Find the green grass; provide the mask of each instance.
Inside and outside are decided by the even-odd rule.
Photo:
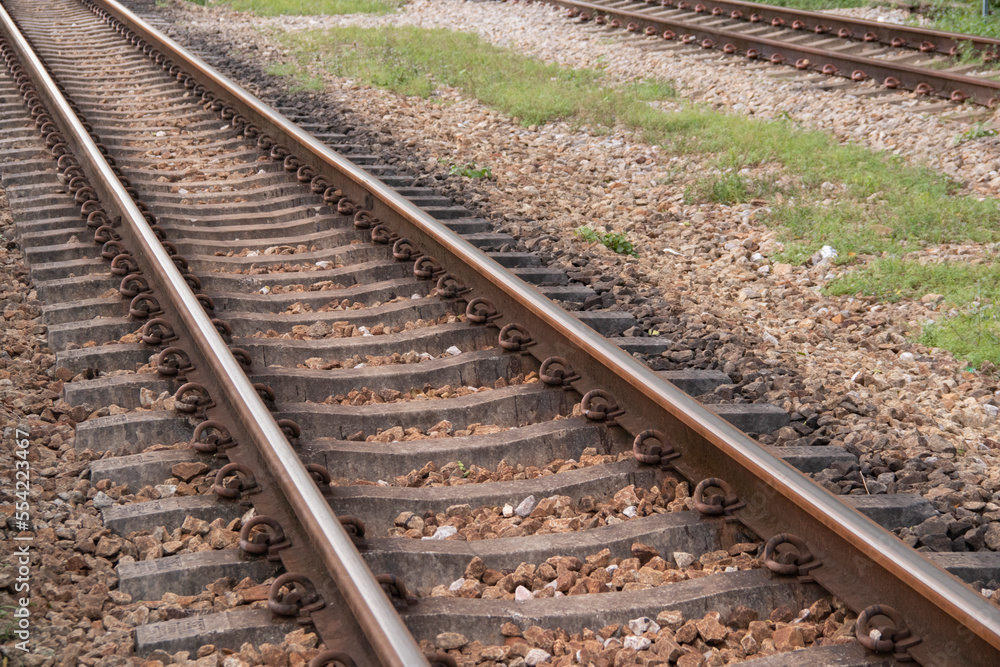
[[[890,302],[906,299],[918,300],[928,294],[941,295],[945,310],[955,309],[959,314],[941,318],[935,323],[925,326],[916,339],[923,344],[949,350],[958,357],[966,359],[971,366],[978,367],[985,359],[1000,365],[1000,263],[987,263],[974,265],[962,263],[921,264],[896,258],[877,259],[869,264],[829,283],[825,289],[826,294],[836,295],[865,294]]]
[[[630,119],[635,122],[655,112],[646,102],[671,98],[675,93],[669,84],[646,81],[615,88],[602,83],[602,72],[564,68],[543,63],[486,43],[474,35],[443,30],[428,30],[405,27],[388,30],[362,29],[352,27],[302,32],[279,37],[291,48],[301,67],[317,58],[326,70],[336,76],[354,79],[404,95],[428,97],[441,85],[460,88],[464,93],[519,119],[526,126],[557,119],[573,120],[581,123],[598,124],[618,118]]]
[[[758,1],[766,4],[778,6],[813,11],[818,11],[839,8],[851,8],[864,6],[870,4],[867,0],[763,0],[749,0],[753,2]]]
[[[277,35],[289,49],[293,62],[275,70],[294,77],[299,85],[306,85],[305,72],[316,66],[337,77],[352,79],[401,94],[429,97],[442,86],[452,87],[530,126],[561,119],[602,133],[615,125],[635,131],[641,141],[661,146],[670,153],[709,156],[720,173],[687,189],[688,202],[711,201],[732,204],[763,198],[770,206],[757,217],[778,229],[786,251],[773,259],[801,263],[825,244],[837,248],[839,264],[873,256],[898,257],[923,246],[947,242],[1000,242],[1000,209],[996,201],[959,194],[960,184],[929,169],[907,165],[902,159],[853,145],[842,145],[831,134],[801,129],[788,119],[772,121],[716,112],[697,105],[681,104],[677,111],[658,110],[650,102],[668,100],[676,95],[669,82],[612,83],[598,70],[573,69],[547,64],[483,42],[476,35],[414,28],[364,29],[351,27]],[[624,235],[579,228],[576,235],[627,255],[636,252]],[[881,278],[874,267],[858,280]],[[972,130],[959,138],[970,141],[980,136]],[[970,274],[956,278],[983,283]],[[766,165],[766,177],[752,176]],[[957,307],[972,302],[956,297]]]
[[[203,6],[214,4],[227,4],[235,10],[250,12],[260,16],[297,15],[336,15],[361,13],[382,14],[394,11],[403,4],[403,0],[209,0],[188,0]]]
[[[472,179],[482,179],[491,180],[493,177],[491,169],[489,166],[479,167],[472,163],[463,165],[451,164],[449,170],[449,175],[465,177]]]
[[[991,2],[993,15],[982,17],[982,2],[955,0],[931,0],[930,5],[938,5],[932,8],[928,14],[933,20],[933,24],[926,27],[970,35],[1000,38],[1000,16],[996,15],[997,5]]]
[[[598,242],[618,254],[626,254],[634,257],[638,257],[638,253],[625,234],[620,232],[600,232],[589,226],[581,226],[574,230],[574,234],[583,241],[590,243],[594,243]]]
[[[324,82],[321,76],[315,75],[311,75],[292,64],[286,63],[269,63],[265,69],[267,73],[273,76],[290,77],[295,82],[288,87],[291,92],[310,91],[321,91],[324,87]]]
[[[995,304],[984,308],[975,309],[971,312],[941,320],[924,328],[917,340],[922,344],[932,347],[938,347],[949,351],[958,358],[965,360],[971,368],[979,368],[985,360],[1000,366],[1000,311]]]
[[[876,259],[865,268],[856,270],[829,283],[826,289],[828,294],[839,295],[860,293],[876,296],[883,300],[918,299],[929,293],[942,295],[944,302],[954,306],[961,306],[977,301],[1000,302],[1000,264],[988,263],[974,265],[963,263],[937,263],[922,265],[918,262],[892,258]]]

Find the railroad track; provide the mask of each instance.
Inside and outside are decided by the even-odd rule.
[[[991,64],[1000,56],[1000,40],[944,32],[920,27],[875,22],[830,14],[730,0],[707,2],[680,0],[651,0],[629,2],[553,0],[548,4],[567,8],[567,17],[582,23],[591,23],[606,29],[620,28],[646,37],[692,45],[755,61],[791,66],[819,77],[840,77],[848,80],[844,85],[872,81],[882,85],[881,91],[907,91],[960,103],[966,100],[993,108],[1000,100],[1000,79]],[[977,54],[983,63],[960,63],[954,56]]]
[[[767,417],[768,409],[716,405],[712,413],[623,352],[655,350],[657,340],[617,337],[618,348],[586,325],[612,335],[628,328],[630,318],[615,310],[566,313],[539,293],[579,304],[594,295],[563,282],[512,243],[425,190],[387,187],[395,179],[343,135],[323,135],[353,162],[281,117],[116,3],[4,2],[4,156],[17,162],[3,174],[36,286],[45,300],[49,342],[65,380],[65,407],[77,423],[75,447],[114,454],[91,464],[91,482],[101,490],[104,525],[116,538],[118,590],[130,601],[162,601],[219,589],[227,604],[183,608],[168,602],[136,629],[135,650],[160,659],[209,644],[233,647],[277,639],[301,624],[312,625],[330,652],[315,657],[315,664],[421,664],[427,641],[465,662],[617,664],[626,658],[692,664],[809,646],[779,664],[881,664],[894,655],[930,664],[992,664],[1000,644],[996,608],[857,511],[891,528],[927,519],[927,502],[910,495],[834,497],[797,472],[844,462],[845,451],[824,447],[765,450],[725,421]],[[936,554],[936,562],[981,580],[977,554]],[[218,578],[252,582],[235,592]],[[673,376],[693,386],[711,379]],[[883,652],[868,653],[853,636]]]

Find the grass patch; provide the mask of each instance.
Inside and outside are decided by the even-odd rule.
[[[719,113],[690,104],[677,111],[662,111],[649,104],[675,96],[669,82],[648,81],[614,86],[597,70],[572,69],[547,64],[483,42],[476,35],[418,28],[360,29],[352,27],[310,31],[278,36],[289,47],[301,71],[316,61],[330,73],[408,95],[430,96],[441,84],[458,88],[465,94],[532,125],[560,119],[597,128],[620,124],[636,131],[641,139],[679,153],[713,154],[722,175],[690,190],[689,198],[734,203],[769,197],[778,190],[771,181],[749,179],[740,173],[744,168],[773,164],[796,177],[796,199],[774,205],[767,222],[781,228],[790,257],[806,257],[824,244],[837,248],[842,263],[859,254],[901,254],[917,245],[956,241],[1000,241],[1000,211],[995,201],[955,195],[958,184],[930,170],[906,165],[902,160],[856,146],[841,145],[827,133],[805,131],[784,120],[768,121]],[[827,182],[839,188],[836,205],[825,206]]]
[[[269,63],[265,69],[266,73],[270,75],[275,76],[291,78],[293,82],[289,87],[290,92],[311,91],[320,91],[324,89],[324,82],[321,76],[308,74],[305,70],[297,67],[293,64],[285,63]]]
[[[932,24],[926,27],[969,35],[1000,38],[1000,23],[995,15],[982,17],[982,2],[973,2],[958,0],[930,0],[931,7],[927,14],[933,20]],[[997,8],[995,3],[991,2],[991,10],[996,14]]]
[[[443,30],[428,30],[406,27],[390,29],[361,29],[352,27],[303,32],[279,37],[292,51],[302,67],[317,57],[326,70],[336,76],[354,79],[401,94],[428,97],[441,85],[460,88],[464,93],[519,119],[525,125],[539,124],[558,118],[593,124],[613,123],[618,118],[634,124],[656,112],[646,102],[674,97],[674,90],[669,84],[649,81],[614,88],[603,84],[600,71],[571,69],[544,63],[486,43],[474,35]]]
[[[382,14],[394,11],[403,4],[403,0],[213,0],[188,0],[203,6],[207,4],[227,4],[235,10],[249,12],[261,16],[298,15],[336,15],[361,13]]]
[[[962,263],[923,264],[896,258],[882,258],[874,261],[864,268],[856,270],[829,283],[825,292],[834,295],[843,295],[861,293],[878,297],[883,300],[918,299],[929,293],[940,294],[946,303],[959,307],[975,302],[991,302],[1000,303],[1000,264],[988,263],[974,265]]]
[[[455,175],[472,179],[482,179],[491,180],[493,177],[490,166],[479,167],[472,163],[463,165],[451,164],[449,170],[450,175]]]
[[[764,4],[813,11],[819,11],[840,8],[852,8],[864,6],[870,4],[867,0],[765,0],[748,0],[752,2],[760,2]]]
[[[956,357],[965,360],[971,368],[979,368],[985,360],[995,365],[1000,364],[1000,309],[993,305],[988,307],[981,307],[970,313],[948,318],[925,327],[918,338],[918,342],[931,347],[938,347],[949,351]]]
[[[446,85],[520,120],[526,127],[559,119],[599,131],[618,125],[635,131],[640,139],[676,154],[711,155],[720,174],[688,189],[688,201],[712,201],[730,204],[762,199],[770,201],[769,211],[757,214],[779,230],[786,249],[780,260],[801,263],[825,244],[837,249],[839,263],[849,263],[861,255],[897,257],[925,245],[959,241],[1000,242],[1000,209],[997,202],[959,194],[960,184],[929,169],[907,165],[902,159],[840,142],[828,133],[802,130],[788,119],[769,121],[715,111],[683,103],[678,110],[659,110],[652,103],[676,96],[668,82],[646,81],[622,85],[609,82],[599,70],[579,70],[547,64],[483,42],[476,35],[414,28],[362,29],[352,27],[310,31],[278,36],[289,49],[294,62],[286,71],[295,77],[315,65],[332,74],[407,95],[427,97]],[[618,253],[634,255],[636,250],[622,233],[600,233],[586,226],[576,232],[581,239],[602,243]],[[911,286],[897,285],[898,293],[941,290],[928,275],[913,277]],[[876,266],[856,276],[858,281],[902,280],[905,275],[880,276]],[[956,282],[983,286],[987,278],[953,269]],[[767,177],[754,178],[752,169],[767,165]],[[842,287],[851,293],[869,288],[845,282]],[[955,307],[973,303],[972,297],[955,297]],[[793,177],[794,189],[779,183]],[[978,298],[995,303],[993,295]],[[962,140],[977,138],[975,130]]]
[[[731,168],[721,173],[705,179],[686,189],[684,196],[684,202],[690,204],[699,201],[707,201],[731,205],[768,197],[780,189],[776,185],[773,178],[755,178],[742,174],[738,170]]]
[[[919,299],[928,294],[940,295],[945,305],[957,310],[958,314],[945,317],[924,327],[917,339],[920,343],[949,350],[957,357],[967,360],[970,366],[978,367],[986,360],[1000,365],[1000,264],[990,263],[976,265],[953,263],[929,264],[925,265],[895,258],[885,258],[874,261],[865,268],[856,270],[831,282],[824,290],[830,295],[868,294],[890,302],[905,299]]]
[[[593,229],[589,226],[582,226],[574,230],[574,234],[580,239],[586,242],[593,243],[598,242],[618,254],[624,254],[638,257],[638,253],[625,234],[620,232],[609,232],[603,233]]]

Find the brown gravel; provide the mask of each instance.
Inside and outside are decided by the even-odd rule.
[[[730,549],[706,553],[695,559],[692,554],[674,553],[672,562],[663,558],[653,547],[637,542],[631,546],[633,558],[612,558],[608,549],[586,556],[582,561],[577,557],[553,556],[540,565],[524,563],[511,572],[487,569],[479,557],[472,559],[460,579],[431,588],[429,597],[442,597],[517,600],[622,591],[642,590],[719,573],[760,568],[763,560],[752,555],[758,551],[759,544],[741,543]]]
[[[343,361],[325,359],[320,357],[307,358],[304,363],[297,366],[299,368],[305,368],[317,370],[328,370],[336,368],[354,368],[361,364],[371,367],[394,365],[422,363],[437,358],[443,359],[455,356],[450,352],[445,352],[435,356],[428,353],[420,353],[413,350],[405,353],[394,353],[390,355],[355,355]],[[489,347],[481,348],[481,350],[494,349]],[[271,364],[272,367],[278,367],[278,364]],[[370,332],[375,332],[374,326]]]
[[[412,388],[406,392],[387,388],[378,391],[367,388],[355,389],[346,394],[331,395],[318,403],[330,405],[357,406],[431,400],[445,400],[494,390],[505,387],[538,383],[538,375],[533,371],[526,375],[519,374],[509,378],[499,378],[493,387],[483,386],[478,387],[445,385],[441,387],[426,385],[421,388]],[[579,414],[579,408],[574,411]]]
[[[321,648],[315,635],[303,630],[288,634],[281,645],[244,646],[232,656],[208,644],[195,653],[157,654],[141,658],[134,656],[134,629],[141,624],[228,609],[266,605],[266,582],[217,580],[196,596],[165,595],[160,601],[135,601],[117,589],[117,563],[231,546],[238,538],[239,519],[229,525],[190,519],[174,532],[161,528],[120,537],[103,527],[99,509],[115,504],[200,493],[210,484],[203,474],[184,480],[173,478],[130,494],[104,479],[93,486],[86,477],[87,464],[102,454],[74,448],[73,428],[77,422],[126,411],[113,406],[93,411],[67,405],[61,398],[63,383],[71,378],[55,366],[55,355],[46,347],[45,326],[40,324],[41,304],[30,284],[21,253],[12,241],[12,223],[4,191],[0,189],[0,402],[0,469],[0,510],[8,518],[0,529],[0,608],[15,611],[21,598],[30,599],[28,651],[18,650],[7,613],[2,621],[4,665],[42,667],[85,665],[99,667],[158,667],[169,664],[191,667],[237,667],[261,665],[305,665]],[[27,459],[30,475],[28,507],[33,531],[19,530],[14,517],[17,502],[14,474],[17,462],[16,429],[30,434]],[[17,548],[28,545],[31,572],[26,582],[19,576]],[[169,409],[167,396],[148,397],[151,409]]]
[[[473,508],[466,504],[450,506],[445,512],[426,511],[423,516],[407,511],[401,512],[394,521],[395,526],[387,531],[390,537],[447,539],[467,541],[572,532],[617,524],[634,518],[663,513],[694,510],[688,483],[667,478],[663,490],[655,486],[647,490],[631,485],[620,490],[605,502],[586,495],[575,503],[570,497],[555,495],[539,500],[530,495],[515,507],[509,504],[503,507],[489,506]]]
[[[826,297],[818,290],[843,270],[818,256],[798,267],[769,259],[783,249],[773,230],[760,223],[760,202],[734,206],[685,202],[684,192],[711,171],[711,156],[674,156],[619,129],[600,135],[557,122],[528,129],[448,88],[428,99],[406,98],[326,75],[324,94],[296,99],[322,117],[324,107],[345,109],[345,123],[362,128],[353,135],[377,146],[388,163],[415,174],[415,182],[431,184],[520,239],[519,249],[540,251],[547,262],[600,292],[600,305],[627,309],[640,320],[633,335],[657,334],[671,338],[671,349],[649,362],[654,369],[719,368],[734,380],[706,399],[775,403],[792,414],[792,426],[761,441],[781,445],[834,444],[862,457],[860,468],[823,481],[840,493],[919,492],[948,514],[947,530],[903,531],[903,537],[923,549],[1000,549],[1000,462],[995,432],[1000,388],[992,365],[971,372],[946,352],[912,343],[906,334],[942,314],[935,298],[883,303],[868,297]],[[520,52],[577,66],[602,58],[609,73],[625,78],[657,72],[677,82],[682,95],[736,113],[775,118],[787,112],[799,122],[946,171],[984,194],[995,194],[998,141],[992,138],[952,145],[965,126],[872,100],[855,99],[770,77],[700,59],[700,50],[664,56],[611,43],[557,19],[546,6],[446,1],[448,12],[439,3],[413,2],[399,17],[253,18],[223,9],[172,8],[182,39],[215,44],[263,59],[281,59],[281,48],[267,37],[269,30],[313,28],[325,24],[382,25],[394,22],[467,28],[496,43],[516,46]],[[580,225],[626,233],[641,255],[638,260],[577,240],[571,231]],[[488,164],[495,178],[488,181],[450,177],[442,162]],[[996,248],[972,245],[930,247],[920,251],[928,256],[994,256]],[[231,58],[223,64],[245,73],[250,65]],[[829,184],[831,204],[836,203],[837,184]]]
[[[701,618],[686,618],[680,611],[663,611],[654,619],[644,618],[632,619],[626,624],[613,624],[572,634],[560,629],[553,630],[532,626],[522,631],[516,624],[508,623],[503,626],[504,645],[488,646],[477,641],[469,642],[463,634],[451,632],[438,635],[433,642],[420,642],[425,649],[446,650],[464,665],[535,664],[565,667],[575,664],[594,664],[615,666],[676,664],[680,667],[715,667],[810,646],[836,645],[853,641],[855,617],[838,603],[820,599],[801,611],[785,606],[777,608],[767,619],[759,619],[756,612],[743,606],[737,607],[730,618],[724,620],[718,612],[710,612]]]
[[[357,326],[346,321],[340,321],[331,323],[319,321],[312,325],[294,325],[290,333],[282,333],[272,330],[264,332],[256,332],[250,337],[257,338],[273,338],[304,340],[332,338],[346,338],[373,335],[393,334],[416,329],[454,323],[464,321],[464,315],[443,315],[435,320],[428,321],[421,319],[401,325],[386,325],[381,323],[370,327]]]
[[[544,467],[511,464],[503,460],[492,470],[473,464],[466,466],[459,461],[450,462],[439,467],[431,461],[419,469],[393,479],[388,485],[409,488],[451,486],[532,479],[627,459],[633,455],[629,452],[616,455],[599,455],[585,451],[579,460],[557,460]],[[461,437],[465,435],[484,435],[507,430],[498,426],[473,424],[466,429],[453,432],[443,431],[439,425],[429,430],[429,435],[409,439],[434,439],[442,437]],[[364,480],[353,480],[347,481],[335,480],[334,484],[372,484]],[[445,420],[446,427],[449,431],[452,425]]]

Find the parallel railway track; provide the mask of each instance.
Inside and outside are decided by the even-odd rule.
[[[623,29],[653,38],[686,43],[748,59],[795,67],[801,71],[846,78],[854,82],[875,81],[886,88],[911,91],[923,95],[946,98],[954,102],[970,101],[993,108],[1000,100],[1000,82],[990,64],[998,58],[1000,40],[962,35],[912,26],[890,24],[747,2],[731,1],[701,3],[682,0],[647,0],[643,2],[581,2],[577,0],[553,0],[550,4],[567,8],[567,16],[582,22]],[[963,64],[954,59],[955,55],[980,55],[984,64]]]
[[[797,610],[831,594],[837,599],[828,637],[789,661],[876,664],[884,659],[844,640],[853,614],[862,614],[857,634],[884,655],[930,664],[992,664],[1000,647],[997,609],[858,511],[899,526],[899,509],[920,515],[919,499],[902,496],[837,499],[798,472],[839,456],[829,450],[769,452],[584,324],[612,333],[627,327],[616,311],[565,312],[520,279],[559,282],[521,253],[499,252],[511,243],[426,193],[394,189],[298,128],[114,2],[3,2],[4,105],[20,113],[6,146],[22,170],[4,175],[7,191],[22,203],[21,234],[46,311],[50,344],[74,379],[66,385],[67,404],[117,405],[120,413],[81,421],[76,444],[118,455],[92,464],[91,481],[143,501],[104,509],[105,526],[147,548],[118,564],[119,587],[136,600],[197,593],[223,571],[271,582],[268,596],[228,612],[149,623],[136,629],[139,653],[280,636],[298,619],[312,624],[332,651],[315,662],[413,665],[425,660],[416,640],[434,640],[445,650],[452,635],[499,646],[536,625],[566,634],[545,644],[549,658],[610,659],[585,647],[586,631],[678,610],[682,621],[663,639],[647,626],[604,638],[603,652],[649,633],[661,661],[697,660],[711,629],[683,642],[684,624],[714,610],[724,622],[737,611],[765,618],[782,605]],[[893,615],[901,626],[870,635],[865,617]],[[587,298],[571,286],[548,284],[537,289],[563,300]],[[195,552],[193,531],[217,542],[210,557]],[[785,554],[763,568],[764,541]],[[645,350],[656,342],[618,338],[625,349]],[[164,481],[185,493],[145,492]],[[511,646],[489,654],[516,663]],[[808,546],[795,561],[788,540]],[[155,538],[153,526],[182,539]],[[326,139],[351,151],[346,136]],[[232,542],[243,530],[243,555]]]

